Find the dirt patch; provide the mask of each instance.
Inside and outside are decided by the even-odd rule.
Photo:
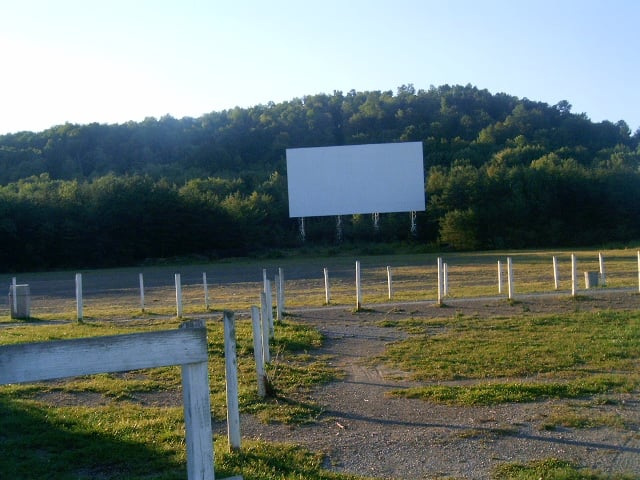
[[[393,479],[443,478],[488,479],[494,467],[507,462],[524,462],[554,457],[607,473],[640,473],[640,415],[638,394],[610,395],[607,402],[596,405],[590,399],[513,404],[485,407],[453,407],[433,404],[424,401],[388,397],[387,391],[415,385],[404,372],[390,371],[383,366],[373,364],[368,360],[382,352],[388,343],[405,337],[402,331],[378,326],[380,320],[416,316],[433,318],[466,315],[482,318],[519,314],[523,312],[560,314],[566,312],[614,309],[619,310],[634,310],[640,307],[640,295],[610,292],[576,299],[551,296],[530,296],[511,303],[503,299],[449,300],[441,308],[431,303],[396,305],[379,305],[370,310],[355,314],[343,308],[328,308],[296,312],[296,320],[313,324],[324,334],[326,341],[320,353],[331,355],[333,363],[345,372],[345,378],[317,389],[310,396],[326,409],[318,424],[305,426],[263,425],[248,415],[242,418],[243,436],[268,440],[298,443],[327,454],[327,467],[337,471]],[[596,415],[610,415],[620,419],[620,426],[590,428],[543,428],[549,415],[558,409],[569,407]]]

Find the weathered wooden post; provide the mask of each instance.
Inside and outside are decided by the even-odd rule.
[[[139,281],[140,299],[141,311],[145,313],[145,303],[144,284],[144,280],[143,273],[139,273]]]
[[[513,266],[511,257],[508,257],[507,260],[508,292],[508,299],[512,301],[514,294],[514,285],[513,270]]]
[[[387,273],[388,293],[388,299],[391,300],[393,295],[392,277],[392,273],[390,265],[386,267]]]
[[[253,335],[254,357],[256,363],[257,383],[257,393],[260,398],[264,398],[266,395],[266,379],[264,358],[260,309],[252,305],[251,310],[252,325]]]
[[[206,272],[202,272],[203,283],[204,295],[205,305],[205,309],[208,311],[210,308],[209,294],[208,287],[207,276]]]
[[[572,270],[571,277],[571,294],[574,298],[576,296],[577,286],[577,262],[575,254],[571,254],[571,266]]]
[[[360,311],[361,309],[362,303],[361,280],[361,272],[360,261],[356,261],[356,311]]]
[[[83,321],[83,303],[82,280],[82,274],[78,272],[75,276],[76,296],[77,321]],[[15,299],[15,294],[14,297]]]
[[[329,305],[331,301],[330,287],[329,280],[329,275],[328,268],[324,267],[323,270],[324,275],[325,297],[325,302],[328,306]]]
[[[177,317],[182,319],[183,313],[182,289],[181,284],[181,274],[177,273],[175,275],[176,303],[177,307]]]
[[[555,290],[559,290],[559,278],[558,265],[557,258],[558,257],[554,256],[552,258],[553,268],[554,286]]]
[[[230,451],[235,451],[241,449],[240,421],[239,414],[237,358],[235,321],[233,312],[225,311],[223,315],[224,327],[225,367],[226,375],[227,415],[228,442]]]

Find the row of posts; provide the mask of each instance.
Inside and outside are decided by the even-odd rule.
[[[30,318],[30,293],[28,289],[28,285],[18,285],[16,277],[13,277],[10,287],[11,315],[12,318]],[[285,302],[284,283],[284,278],[283,269],[279,268],[278,273],[275,277],[277,314],[277,320],[281,320],[283,315]],[[75,291],[77,320],[82,321],[84,317],[83,312],[83,291],[82,274],[78,272],[75,276]],[[175,283],[176,305],[176,315],[179,319],[183,317],[183,303],[181,274],[176,273],[174,279]],[[145,298],[144,277],[142,273],[139,273],[140,306],[142,312],[145,312]],[[210,302],[206,271],[202,275],[205,305],[206,310],[210,310]],[[263,270],[264,292],[266,298],[271,299],[272,295],[271,282],[267,279],[266,270]],[[271,317],[273,320],[273,315],[271,312]]]
[[[443,298],[449,296],[448,266],[441,257],[437,257],[437,276],[438,280],[437,295],[437,304],[442,304]],[[21,288],[28,287],[27,285],[18,285],[14,276],[10,289],[12,317],[17,318],[29,317],[29,307],[28,300],[26,307],[17,303]],[[278,268],[278,273],[275,277],[274,281],[276,292],[276,317],[279,322],[282,318],[285,301],[283,268]],[[603,255],[599,252],[599,272],[584,272],[586,289],[599,284],[606,285],[606,275]],[[82,274],[77,272],[75,279],[77,318],[80,322],[83,318]],[[181,275],[176,272],[175,277],[176,303],[176,316],[182,319],[183,313]],[[513,299],[514,291],[513,265],[511,257],[507,257],[506,279],[507,295],[509,299]],[[356,309],[360,310],[362,306],[361,269],[360,261],[356,261]],[[577,262],[575,254],[571,254],[571,296],[577,296]],[[267,270],[263,269],[263,288],[265,296],[271,303],[273,298],[271,282],[267,279]],[[325,302],[328,306],[331,302],[331,295],[329,273],[328,269],[324,267]],[[206,272],[202,272],[202,278],[204,293],[205,309],[210,310],[210,302]],[[144,277],[140,272],[139,277],[140,299],[141,311],[145,311]],[[502,295],[504,282],[502,261],[498,261],[498,293]],[[391,267],[387,266],[388,300],[393,298],[393,280]],[[553,255],[553,272],[555,289],[559,290],[558,259]],[[638,283],[640,292],[640,251],[638,251]],[[270,302],[269,312],[273,318],[273,306]]]
[[[449,296],[448,266],[441,257],[437,257],[437,295],[436,304],[442,305],[444,297]],[[599,272],[584,272],[585,280],[586,289],[599,285],[606,285],[605,265],[603,255],[599,252]],[[506,277],[507,296],[509,300],[513,300],[515,292],[514,287],[513,262],[511,257],[507,257]],[[355,266],[356,302],[356,310],[361,310],[362,306],[361,270],[360,261],[356,261]],[[577,293],[578,278],[576,254],[571,254],[571,295],[575,297]],[[325,304],[331,304],[331,292],[328,268],[324,268]],[[555,289],[559,290],[559,272],[557,256],[552,257],[554,284]],[[393,282],[391,266],[386,266],[387,273],[388,299],[392,301],[393,293]],[[503,295],[503,286],[504,282],[502,263],[499,259],[497,272],[498,278],[498,293]],[[640,293],[640,251],[638,251],[638,288]]]

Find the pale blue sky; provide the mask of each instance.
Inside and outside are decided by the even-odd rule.
[[[417,90],[445,84],[471,84],[494,93],[500,92],[554,104],[564,99],[573,105],[573,113],[586,113],[594,122],[626,120],[633,132],[640,127],[640,1],[632,0],[402,0],[226,0],[0,0],[0,134],[24,130],[39,131],[61,123],[119,123],[164,115],[196,117],[212,111],[284,101],[310,94],[371,90],[393,90],[410,82]]]

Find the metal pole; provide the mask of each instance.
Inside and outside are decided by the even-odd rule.
[[[497,263],[498,267],[498,293],[501,294],[502,294],[502,286],[503,282],[502,273],[502,267],[501,262],[499,259]]]
[[[388,291],[388,299],[391,300],[393,295],[392,277],[392,273],[390,265],[386,267],[387,271]]]
[[[554,255],[552,259],[553,263],[553,268],[554,284],[555,290],[559,290],[559,277],[558,266],[557,257],[555,256]]]

